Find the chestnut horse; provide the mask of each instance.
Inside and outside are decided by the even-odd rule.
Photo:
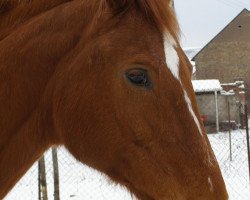
[[[224,200],[228,198],[224,182],[219,167],[208,140],[201,121],[191,83],[191,66],[187,60],[178,42],[178,27],[170,0],[10,0],[0,0],[0,199],[2,199],[38,158],[49,148],[54,145],[64,145],[77,160],[106,174],[115,182],[125,186],[141,200]]]

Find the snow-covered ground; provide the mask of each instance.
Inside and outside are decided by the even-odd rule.
[[[231,138],[232,144],[232,161],[230,161],[230,151],[229,134],[228,132],[224,133],[209,135],[209,139],[210,141],[218,161],[225,181],[230,198],[230,200],[250,200],[250,186],[248,168],[248,163],[246,137],[246,130],[235,130],[237,131],[232,131],[231,135],[232,139]]]
[[[124,200],[128,200],[132,199],[131,194],[121,187],[115,184],[108,180],[108,178],[96,171],[78,162],[63,148],[59,148],[58,151],[59,166],[60,182],[60,196],[62,200]],[[4,200],[38,200],[38,186],[37,177],[38,171],[36,162],[32,167],[13,189]],[[48,194],[49,200],[53,200],[53,181],[52,160],[51,151],[48,151],[45,155],[47,176]]]
[[[60,195],[62,200],[121,200],[130,200],[134,198],[124,189],[112,183],[104,176],[88,167],[83,165],[78,162],[62,148],[60,148],[58,153],[59,159],[60,187]],[[230,196],[230,200],[250,200],[250,193],[247,154],[246,139],[245,130],[232,131],[232,161],[230,161],[229,146],[229,133],[210,134],[209,138],[221,168],[227,187]],[[37,173],[37,164],[34,165],[9,194],[4,200],[38,200]],[[47,172],[48,192],[49,200],[53,200],[52,160],[50,151],[45,154]]]

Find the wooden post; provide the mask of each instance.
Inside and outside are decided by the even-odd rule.
[[[41,187],[40,174],[40,170],[41,172],[40,168],[39,161],[37,162],[38,166],[38,200],[42,200],[41,197]]]
[[[38,166],[39,182],[39,197],[40,199],[38,200],[48,200],[47,189],[46,175],[45,160],[43,155],[38,162]]]
[[[215,104],[216,118],[216,128],[217,134],[219,131],[219,119],[218,104],[218,95],[216,90],[215,92]]]
[[[59,180],[59,172],[58,161],[57,150],[54,146],[52,149],[52,153],[53,167],[54,183],[54,200],[60,200],[60,195]]]
[[[231,123],[230,108],[230,103],[228,99],[228,96],[227,98],[227,103],[228,111],[228,115],[229,129],[229,142],[230,156],[230,161],[232,161],[232,145],[231,130]]]
[[[246,128],[246,132],[247,146],[248,160],[249,177],[249,184],[250,182],[250,151],[249,136],[249,132],[248,117],[248,110],[247,105],[243,105],[245,106],[244,112],[245,110],[245,116]]]

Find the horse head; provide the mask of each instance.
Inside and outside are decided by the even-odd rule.
[[[108,0],[95,3],[95,15],[90,21],[85,31],[84,42],[80,47],[74,60],[66,67],[59,70],[55,88],[53,103],[55,124],[58,136],[61,141],[78,160],[106,174],[113,180],[124,185],[140,199],[147,200],[159,200],[176,199],[181,200],[194,199],[205,200],[218,199],[222,200],[227,199],[227,194],[221,173],[217,162],[210,145],[199,114],[191,81],[192,68],[181,48],[178,39],[178,27],[170,0],[118,0]]]

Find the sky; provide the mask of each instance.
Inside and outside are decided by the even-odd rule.
[[[205,45],[216,35],[236,16],[245,8],[250,9],[250,0],[174,0],[177,16],[181,29],[181,43],[182,47],[202,47]]]

